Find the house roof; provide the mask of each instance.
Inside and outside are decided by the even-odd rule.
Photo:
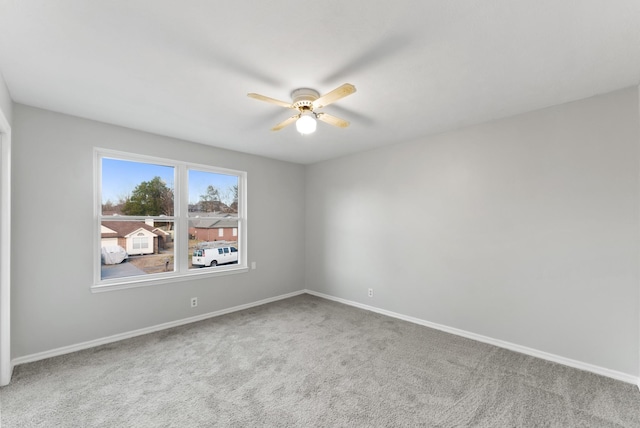
[[[195,218],[190,218],[190,227],[201,228],[234,228],[238,227],[238,222],[237,218],[233,219],[227,219],[225,218],[221,219],[203,218],[205,219]]]
[[[138,230],[143,229],[155,235],[156,228],[153,227],[146,224],[142,221],[103,221],[101,224],[106,227],[116,232],[114,233],[102,233],[101,236],[102,238],[125,237]]]
[[[3,1],[0,16],[0,71],[15,102],[198,143],[307,164],[466,126],[637,85],[640,74],[640,2],[636,0],[559,1],[555,0],[495,0],[479,2],[398,0],[391,2],[363,0],[311,2],[284,0],[241,2],[212,2],[159,0],[143,3],[75,0],[59,1]],[[357,92],[320,110],[351,122],[345,130],[320,122],[316,133],[301,138],[293,125],[274,133],[269,129],[292,115],[291,110],[246,97],[250,91],[289,103],[292,90],[311,87],[323,95],[346,82],[356,85]]]

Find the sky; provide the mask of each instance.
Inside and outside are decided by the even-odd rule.
[[[149,181],[158,175],[169,188],[174,189],[174,167],[107,158],[102,158],[102,201],[103,205],[108,200],[115,204],[121,199],[130,195],[135,187],[144,181]],[[201,195],[205,195],[208,184],[217,187],[223,193],[232,186],[238,184],[238,177],[231,175],[219,174],[203,171],[189,170],[189,204],[197,203]]]

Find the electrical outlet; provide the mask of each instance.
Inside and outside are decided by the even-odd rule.
[[[198,298],[196,297],[192,297],[191,300],[191,306],[192,308],[197,307],[198,303]]]
[[[368,291],[368,297],[372,298],[374,294],[373,288],[369,288]]]
[[[256,269],[256,262],[251,262],[251,269],[254,270]]]

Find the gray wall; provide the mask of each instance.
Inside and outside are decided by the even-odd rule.
[[[310,166],[307,170],[306,197],[306,287],[316,291],[637,376],[638,372],[639,328],[639,123],[637,87],[403,144],[399,144]],[[367,298],[368,287],[374,288],[375,298]]]
[[[13,128],[12,327],[12,358],[19,357],[247,303],[304,289],[304,170],[302,166],[181,141],[16,104],[14,108]],[[257,269],[241,274],[102,293],[91,294],[93,256],[93,146],[248,171],[248,259],[257,262]],[[188,299],[193,296],[200,298],[198,307],[191,310]],[[273,251],[274,243],[286,249],[286,263],[282,261],[283,251]]]
[[[0,73],[0,110],[7,120],[11,126],[12,122],[13,108],[13,103],[5,83],[3,76]]]

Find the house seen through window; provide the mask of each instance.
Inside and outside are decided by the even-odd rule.
[[[100,267],[96,282],[98,286],[109,284],[188,275],[197,275],[246,266],[245,249],[242,242],[245,221],[242,194],[247,176],[241,172],[200,165],[192,165],[137,156],[112,156],[108,153],[98,152],[99,178],[99,199]]]

